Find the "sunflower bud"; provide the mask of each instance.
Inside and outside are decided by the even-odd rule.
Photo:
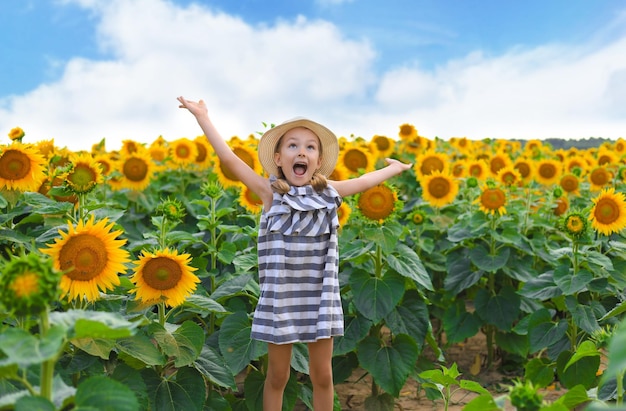
[[[474,188],[478,186],[478,179],[475,177],[469,177],[466,181],[467,186],[471,188]]]
[[[59,284],[61,273],[53,268],[53,260],[37,253],[30,253],[26,255],[14,256],[3,264],[0,279],[0,303],[8,311],[17,315],[36,315],[40,313],[59,299]]]
[[[24,130],[19,127],[14,127],[16,128],[11,129],[8,135],[11,140],[13,141],[17,140],[21,142],[21,140],[25,135],[25,134]]]
[[[202,193],[207,196],[213,199],[217,199],[218,198],[222,195],[223,191],[222,187],[218,184],[214,182],[207,182],[209,183],[205,183],[202,187]]]
[[[185,216],[185,210],[181,202],[175,199],[169,199],[164,200],[158,205],[156,209],[157,213],[161,214],[171,221],[177,221],[183,219]]]
[[[559,198],[564,195],[564,190],[560,187],[555,187],[553,191],[553,195],[555,198]]]

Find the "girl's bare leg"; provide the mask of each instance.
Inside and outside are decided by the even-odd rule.
[[[313,405],[315,411],[333,411],[334,391],[332,371],[333,338],[327,338],[308,344],[309,354],[309,372],[313,388]]]
[[[290,375],[290,369],[292,350],[292,344],[279,345],[268,343],[268,366],[263,393],[263,407],[264,411],[281,411],[284,391]]]

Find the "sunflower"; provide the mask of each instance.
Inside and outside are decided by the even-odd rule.
[[[114,167],[114,162],[112,159],[110,154],[102,153],[104,154],[96,154],[93,159],[99,164],[101,173],[104,176],[108,176],[113,171]]]
[[[259,161],[254,151],[249,144],[242,141],[237,137],[235,136],[230,139],[229,144],[230,147],[235,154],[251,168],[259,173],[262,171]],[[212,152],[212,157],[215,164],[214,170],[217,175],[219,181],[223,187],[242,187],[243,183],[229,170],[224,166],[216,155]]]
[[[363,216],[371,220],[381,223],[392,214],[396,210],[398,203],[396,191],[384,183],[371,188],[361,193],[358,198],[357,206]]]
[[[342,227],[346,225],[349,219],[352,212],[352,210],[348,204],[344,201],[339,207],[337,210],[337,213],[340,227]]]
[[[44,159],[48,160],[52,158],[55,154],[56,150],[54,139],[44,140],[38,141],[35,145],[38,151],[43,157]]]
[[[339,155],[338,163],[347,169],[351,175],[357,175],[363,172],[368,172],[374,170],[375,159],[368,150],[355,143],[351,143],[342,149]]]
[[[377,153],[377,158],[382,159],[389,157],[394,152],[395,146],[395,140],[392,139],[386,136],[378,135],[374,135],[370,141],[371,152]]]
[[[133,190],[142,191],[148,187],[155,173],[156,166],[145,149],[141,149],[131,154],[122,157],[117,164],[118,170],[121,174],[119,181],[119,187]],[[117,186],[111,183],[111,187],[115,189]]]
[[[562,174],[563,164],[557,160],[551,159],[545,158],[547,159],[541,159],[536,161],[535,166],[535,180],[539,183],[547,186],[558,183]]]
[[[118,275],[126,270],[125,263],[129,261],[129,253],[121,248],[127,240],[116,239],[122,232],[121,230],[111,231],[115,223],[108,224],[107,218],[95,223],[93,215],[87,223],[79,222],[76,227],[69,223],[67,233],[60,231],[61,238],[55,240],[55,244],[48,244],[49,248],[40,250],[45,254],[50,255],[54,261],[54,267],[63,272],[60,284],[63,297],[67,296],[69,300],[85,299],[90,302],[97,300],[99,296],[99,291],[111,290],[120,283]]]
[[[195,160],[198,155],[198,150],[196,144],[192,140],[185,138],[180,138],[169,143],[171,158],[173,163],[178,166],[187,166],[194,163]]]
[[[593,168],[588,175],[588,179],[590,184],[590,191],[597,191],[608,185],[611,181],[613,177],[610,171],[606,167],[602,166],[598,166]]]
[[[21,142],[21,140],[25,135],[25,133],[23,129],[19,127],[15,127],[10,130],[10,131],[8,135],[11,140],[13,141],[17,141]]]
[[[166,145],[157,144],[153,144],[148,147],[148,152],[150,156],[156,163],[161,164],[165,163],[169,156],[169,147]]]
[[[7,146],[0,146],[0,189],[5,187],[9,190],[14,190],[23,192],[28,191],[37,191],[46,178],[45,171],[45,161],[33,146],[20,143],[16,141]]]
[[[208,142],[205,136],[197,136],[193,141],[196,145],[197,153],[194,163],[200,170],[205,170],[209,168],[211,164],[211,158],[210,153],[213,149]]]
[[[564,169],[566,172],[570,172],[578,175],[579,177],[584,175],[588,172],[590,165],[589,161],[584,157],[578,155],[574,157],[568,157],[564,163]]]
[[[498,187],[492,187],[485,184],[480,195],[474,202],[475,204],[479,204],[480,210],[487,214],[493,215],[497,212],[501,215],[506,214],[506,202],[507,204],[506,193]]]
[[[343,165],[339,164],[337,164],[334,169],[332,173],[329,175],[328,179],[332,181],[340,181],[348,179],[350,177],[350,173]]]
[[[452,174],[455,178],[462,178],[466,177],[467,173],[467,165],[465,160],[457,160],[451,165],[450,169]]]
[[[613,166],[619,164],[619,154],[607,148],[605,148],[598,151],[597,158],[597,165],[602,166]]]
[[[623,192],[615,192],[615,188],[611,187],[602,190],[600,194],[592,200],[594,204],[590,212],[589,220],[590,220],[594,229],[603,234],[608,235],[619,232],[626,227],[626,198]]]
[[[504,152],[498,152],[493,155],[488,161],[490,171],[492,176],[496,176],[501,169],[506,168],[512,166],[512,162],[509,155]]]
[[[470,160],[467,164],[467,177],[474,177],[479,180],[483,180],[487,178],[488,174],[488,164],[484,160],[478,159]]]
[[[626,141],[625,139],[620,137],[621,138],[618,138],[614,145],[614,150],[617,154],[622,155],[626,154]]]
[[[517,186],[521,184],[523,180],[521,174],[518,169],[513,166],[515,165],[510,165],[500,168],[496,175],[496,180],[504,186],[510,187],[511,186]]]
[[[533,162],[529,160],[524,157],[519,157],[514,161],[513,166],[520,174],[521,178],[524,183],[528,183],[534,178],[533,169]]]
[[[588,228],[588,221],[582,214],[575,212],[571,212],[563,219],[562,228],[567,234],[573,238],[579,238],[583,236],[586,232]]]
[[[123,140],[122,143],[122,147],[120,150],[120,154],[123,156],[128,156],[144,150],[145,148],[143,144],[135,141],[133,140]]]
[[[576,195],[580,195],[579,186],[580,188],[580,183],[579,179],[575,174],[571,173],[565,173],[561,178],[559,183],[561,188],[568,194]]]
[[[173,307],[181,305],[189,295],[193,294],[200,280],[193,272],[198,269],[189,265],[192,257],[188,254],[178,254],[178,250],[163,249],[151,253],[143,251],[138,261],[134,261],[136,272],[129,278],[136,286],[130,292],[135,294],[135,299],[148,303],[164,302],[168,306]]]
[[[409,218],[412,223],[416,225],[423,225],[426,220],[426,214],[423,210],[418,208],[409,214]]]
[[[419,179],[429,175],[435,171],[442,172],[446,171],[450,161],[448,156],[444,153],[436,152],[433,150],[429,150],[416,157],[414,168]]]
[[[38,314],[58,300],[60,272],[54,269],[51,258],[32,252],[27,254],[18,256],[12,256],[1,266],[0,287],[0,302],[9,313],[20,315]]]
[[[88,193],[94,189],[99,184],[103,183],[103,178],[100,165],[90,154],[77,154],[71,157],[72,168],[63,176],[65,184],[69,189],[76,194]]]
[[[569,208],[569,201],[567,197],[568,196],[563,195],[555,199],[555,204],[553,208],[553,211],[554,215],[559,216],[563,215]]]
[[[440,171],[436,171],[420,179],[420,183],[422,187],[422,195],[425,201],[434,207],[442,207],[453,202],[457,195],[459,190],[459,185],[458,180],[448,173],[444,173]]]
[[[400,125],[398,134],[399,138],[403,141],[412,141],[416,138],[418,137],[418,133],[417,129],[411,124],[405,123],[401,125]]]
[[[259,214],[263,208],[263,204],[260,198],[251,190],[247,186],[243,186],[239,191],[239,204],[253,214]]]

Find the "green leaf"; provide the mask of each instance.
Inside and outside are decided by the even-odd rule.
[[[116,341],[116,348],[122,353],[127,355],[132,359],[138,360],[146,365],[152,366],[157,365],[165,365],[165,356],[161,353],[148,336],[142,334],[138,334],[131,337],[120,339]]]
[[[498,329],[509,332],[515,320],[517,320],[520,312],[520,306],[521,300],[519,296],[512,287],[504,286],[497,295],[493,295],[487,290],[482,288],[477,291],[475,301],[475,310],[485,323],[495,325]]]
[[[133,323],[124,318],[121,314],[112,312],[77,310],[69,310],[65,312],[54,312],[50,313],[50,322],[53,324],[60,324],[73,331],[70,338],[105,338],[112,339],[123,338],[131,336],[139,323]]]
[[[220,350],[230,368],[233,375],[236,375],[248,365],[250,361],[256,359],[262,352],[261,346],[266,347],[266,345],[250,338],[251,330],[251,323],[246,312],[237,312],[230,315],[223,321],[218,340]]]
[[[102,376],[94,376],[88,378],[78,385],[75,398],[77,409],[91,409],[103,411],[135,411],[139,409],[139,404],[133,392],[127,387],[118,381]]]
[[[359,343],[358,353],[357,353],[359,361],[363,368],[371,374],[375,382],[387,392],[398,398],[400,390],[404,385],[409,374],[414,367],[418,356],[417,345],[409,335],[399,334],[393,340],[390,346],[385,346],[379,338],[372,337],[368,337]]]
[[[607,355],[608,359],[608,366],[603,375],[603,379],[612,377],[616,378],[623,375],[624,370],[626,370],[626,327],[621,326],[614,332],[609,341],[607,349],[608,353]]]
[[[591,399],[587,393],[587,391],[584,386],[579,384],[569,389],[560,397],[554,402],[556,403],[563,404],[567,410],[574,410],[577,406],[590,401]]]
[[[548,316],[548,321],[546,321],[544,312],[547,313],[547,310],[543,309],[532,314],[529,323],[529,329],[528,333],[530,345],[530,352],[533,353],[549,346],[559,341],[566,334],[568,327],[567,320],[562,319],[555,323],[550,320],[549,313]]]
[[[213,299],[207,296],[197,294],[193,294],[188,296],[183,305],[186,311],[196,313],[204,316],[209,314],[216,313],[226,313],[227,311],[224,307]]]
[[[446,258],[446,271],[447,273],[444,280],[444,289],[449,292],[455,295],[477,283],[480,279],[483,273],[483,270],[473,270],[470,261],[467,257],[467,253],[466,249],[458,249],[448,254]]]
[[[177,368],[192,364],[199,356],[203,346],[205,337],[203,329],[198,325],[191,321],[185,321],[182,325],[178,326],[174,332],[170,333],[159,324],[153,323],[149,328],[153,337],[158,343],[162,351],[168,356],[174,358],[174,364]]]
[[[178,369],[176,376],[176,383],[185,391],[190,394],[190,397],[194,403],[197,410],[202,410],[206,395],[206,386],[203,377],[196,369],[189,367],[183,367]]]
[[[15,411],[31,411],[35,410],[40,411],[56,411],[56,408],[53,403],[46,399],[42,397],[27,396],[23,396],[15,402]]]
[[[333,355],[339,356],[354,351],[361,340],[367,336],[373,323],[358,312],[354,315],[346,315],[344,318],[345,327],[343,336],[334,337],[334,344]]]
[[[475,381],[468,380],[462,379],[459,384],[462,389],[473,392],[481,394],[490,394],[488,390],[484,388],[481,384]]]
[[[447,339],[449,343],[454,343],[462,341],[477,334],[481,326],[481,322],[475,314],[466,311],[465,304],[463,300],[457,300],[446,309],[443,319],[443,324]]]
[[[236,385],[234,377],[224,358],[212,347],[205,345],[202,349],[200,356],[194,363],[194,367],[213,383],[219,386],[236,390]]]
[[[578,303],[577,299],[572,296],[568,296],[565,301],[568,309],[576,325],[589,334],[592,334],[601,328],[599,325],[594,312],[590,306]]]
[[[111,352],[115,347],[115,340],[98,338],[82,338],[80,339],[75,339],[71,340],[72,344],[76,347],[84,351],[89,354],[103,359],[108,360]]]
[[[579,384],[583,385],[587,389],[592,388],[596,383],[596,374],[599,368],[600,362],[600,356],[587,356],[579,358],[577,361],[571,363],[570,365],[566,370],[566,366],[570,361],[573,354],[571,351],[562,351],[557,358],[557,373],[559,380],[565,388],[571,388]]]
[[[498,250],[498,251],[495,255],[491,255],[485,246],[481,245],[478,245],[469,251],[469,255],[470,259],[478,268],[487,272],[494,272],[506,265],[510,254],[511,249],[508,247],[504,247]]]
[[[551,384],[554,380],[554,363],[550,362],[547,358],[542,357],[540,358],[534,358],[527,362],[525,368],[524,379],[531,382],[537,387],[544,388]]]
[[[375,277],[363,270],[355,270],[351,275],[349,281],[354,297],[353,301],[360,313],[375,323],[377,323],[395,307],[402,297],[404,290],[405,278],[390,271],[381,279]]]
[[[4,367],[12,364],[16,364],[22,367],[34,364],[38,364],[56,357],[65,343],[66,331],[64,327],[58,326],[52,326],[43,337],[39,338],[22,329],[16,328],[9,328],[3,331],[0,335],[0,350],[4,352],[7,357],[0,360],[0,365]]]
[[[499,411],[503,409],[502,407],[498,405],[491,394],[482,394],[476,397],[463,406],[463,411]]]
[[[37,192],[23,192],[23,198],[24,202],[32,207],[31,212],[40,215],[66,215],[73,208],[73,204],[67,202],[57,201]]]
[[[265,376],[257,370],[249,372],[244,382],[244,394],[247,410],[252,411],[263,411],[263,389],[265,380]],[[292,372],[283,393],[283,400],[282,411],[290,411],[294,409],[297,399],[299,390],[296,377]]]
[[[233,277],[227,280],[218,287],[210,296],[213,300],[218,301],[222,298],[229,298],[233,295],[245,290],[249,283],[253,281],[252,274],[241,274]]]
[[[600,356],[600,353],[593,342],[589,340],[585,340],[579,345],[574,353],[564,367],[564,372],[574,363],[578,361],[582,358],[593,356]]]
[[[181,385],[178,382],[166,379],[162,379],[156,389],[154,397],[154,411],[180,411],[178,410],[199,411],[203,408],[196,408],[196,404],[193,398],[199,394],[196,392],[189,392]]]
[[[229,242],[225,242],[220,245],[219,250],[217,255],[219,260],[223,263],[227,265],[231,264],[235,257],[237,253],[237,246],[233,243]]]
[[[396,250],[399,254],[397,257],[393,254],[387,254],[387,262],[391,268],[400,274],[417,282],[417,284],[430,291],[434,291],[431,279],[428,273],[423,265],[421,260],[414,250],[402,243],[396,243]]]
[[[565,295],[573,295],[585,289],[585,288],[594,278],[590,272],[586,270],[581,270],[575,275],[573,274],[573,270],[571,270],[569,264],[564,264],[555,269],[553,277],[555,283]]]
[[[529,344],[528,339],[525,335],[521,335],[515,332],[497,332],[495,338],[496,336],[496,345],[504,351],[518,355],[521,357],[527,357],[529,349]]]
[[[405,294],[401,303],[394,308],[384,319],[386,324],[394,335],[402,334],[406,334],[410,336],[417,342],[420,352],[427,334],[430,328],[429,313],[428,308],[419,293],[415,290],[408,290]]]
[[[519,291],[520,294],[529,298],[544,301],[562,295],[562,291],[555,283],[553,277],[553,273],[550,271],[540,275],[540,276],[525,283]]]

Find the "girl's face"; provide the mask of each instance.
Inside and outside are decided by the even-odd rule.
[[[318,136],[310,130],[302,127],[298,127],[287,131],[280,141],[278,149],[274,156],[274,160],[277,166],[281,168],[286,179],[292,186],[301,186],[309,184],[314,173],[321,165],[321,145]]]

